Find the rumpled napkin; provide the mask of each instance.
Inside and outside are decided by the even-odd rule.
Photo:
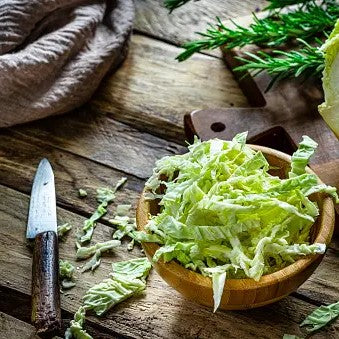
[[[56,114],[61,114],[81,105],[89,99],[106,73],[110,70],[117,68],[122,61],[126,54],[128,40],[131,32],[134,13],[133,0],[82,1],[78,0],[1,0],[0,5],[0,127],[8,126],[33,120]]]

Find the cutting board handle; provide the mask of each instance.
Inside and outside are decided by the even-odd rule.
[[[230,140],[238,133],[244,131],[248,131],[249,133],[247,142],[276,149],[285,153],[292,154],[297,148],[296,143],[287,132],[284,128],[279,125],[275,124],[270,121],[270,113],[266,108],[255,107],[257,108],[244,108],[212,109],[197,110],[184,116],[184,122],[186,137],[191,143],[195,135],[204,140],[215,138]]]
[[[35,239],[33,254],[32,279],[32,322],[36,328],[38,334],[57,334],[61,327],[60,293],[59,280],[59,267],[58,244],[58,239],[56,233],[51,231],[38,234]]]

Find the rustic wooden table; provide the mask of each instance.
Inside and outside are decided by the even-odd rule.
[[[188,5],[169,16],[159,0],[136,0],[137,15],[128,58],[116,74],[107,77],[89,104],[75,112],[0,131],[0,338],[37,338],[30,323],[31,253],[25,243],[26,220],[32,179],[39,160],[45,156],[51,161],[55,172],[59,223],[68,222],[79,228],[95,207],[95,188],[103,186],[111,186],[122,176],[129,177],[126,186],[119,194],[109,213],[96,228],[94,241],[103,241],[111,238],[112,230],[107,221],[116,204],[132,202],[134,206],[143,186],[144,181],[150,174],[155,160],[165,155],[178,153],[184,151],[183,115],[195,109],[214,107],[247,106],[247,102],[232,75],[225,67],[218,52],[196,55],[189,61],[179,65],[174,59],[179,51],[178,45],[192,37],[193,31],[205,27],[206,23],[220,13],[229,18],[245,15],[263,5],[264,0],[210,1],[208,10],[202,3]],[[237,312],[218,312],[213,314],[210,309],[189,302],[164,283],[154,271],[150,274],[147,291],[144,295],[122,303],[100,319],[89,315],[85,328],[96,338],[113,338],[118,337],[147,338],[282,338],[284,333],[301,334],[299,324],[317,305],[338,301],[338,242],[333,242],[317,272],[294,293],[278,303],[259,309]],[[65,328],[81,302],[81,297],[90,286],[109,275],[111,261],[131,258],[140,255],[138,248],[128,253],[125,245],[112,255],[104,257],[101,267],[93,273],[77,273],[77,286],[62,295],[62,315]],[[74,244],[75,231],[72,231],[65,242],[60,243],[60,257],[74,262],[75,255]],[[313,338],[338,338],[339,324],[333,324]],[[90,192],[88,198],[80,200],[76,194],[80,187]]]

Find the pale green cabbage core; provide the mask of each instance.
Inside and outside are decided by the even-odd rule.
[[[158,242],[161,246],[152,259],[156,261],[161,258],[166,262],[174,259],[185,267],[212,278],[215,309],[220,305],[225,281],[230,278],[251,278],[257,281],[264,275],[278,270],[295,261],[301,256],[325,252],[326,244],[309,244],[310,230],[319,213],[318,205],[309,199],[310,194],[322,191],[337,197],[335,189],[325,185],[319,185],[316,175],[305,173],[305,168],[317,145],[311,138],[304,137],[297,152],[293,155],[291,170],[286,175],[286,179],[281,179],[268,173],[270,166],[261,152],[257,152],[245,145],[247,133],[238,134],[232,141],[224,141],[217,139],[204,142],[197,140],[190,147],[187,154],[165,157],[157,162],[153,174],[146,184],[148,199],[158,198],[161,209],[159,214],[152,216],[146,227],[147,232],[134,232],[134,237],[141,241]],[[161,192],[160,185],[166,189]]]

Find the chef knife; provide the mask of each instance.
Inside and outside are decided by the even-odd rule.
[[[51,165],[47,159],[42,159],[39,165],[33,183],[30,202],[27,229],[27,238],[34,241],[33,259],[32,268],[32,315],[31,319],[39,334],[50,333],[55,333],[61,328],[60,292],[59,281],[58,277],[59,271],[58,246],[56,208],[56,204],[54,180],[54,176]]]

